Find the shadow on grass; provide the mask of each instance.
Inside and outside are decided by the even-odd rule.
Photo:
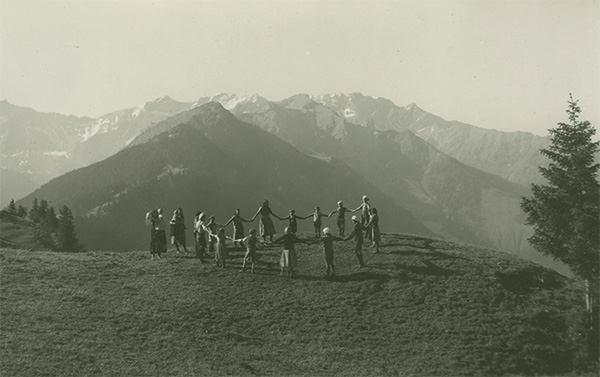
[[[407,265],[399,263],[389,263],[369,264],[368,267],[388,270],[395,271],[406,271],[421,275],[438,276],[444,276],[446,277],[457,274],[457,272],[453,270],[440,267],[434,264],[428,260],[422,260],[422,263],[426,266],[417,266]]]
[[[323,281],[343,283],[346,282],[369,281],[373,281],[386,282],[392,278],[390,276],[385,274],[377,273],[366,271],[361,271],[354,273],[345,275],[327,276],[319,276],[311,275],[295,274],[294,279],[310,281]]]

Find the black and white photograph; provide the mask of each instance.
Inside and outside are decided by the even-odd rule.
[[[106,0],[0,0],[0,376],[564,376],[600,377],[600,62],[600,0]]]

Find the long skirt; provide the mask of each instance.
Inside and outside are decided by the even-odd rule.
[[[174,241],[179,244],[183,246],[186,246],[186,239],[185,228],[184,224],[175,224],[174,226],[173,233]]]
[[[371,226],[370,233],[371,237],[370,238],[372,242],[380,242],[381,240],[381,238],[380,231],[378,226]]]
[[[283,267],[294,267],[297,265],[297,261],[296,254],[294,249],[284,249],[281,254],[280,261],[280,266]]]
[[[275,234],[275,228],[272,220],[269,215],[265,215],[267,216],[261,216],[260,218],[259,227],[261,236],[270,236]]]
[[[226,246],[224,245],[217,245],[217,247],[215,253],[215,261],[226,261],[228,258],[228,250]]]
[[[166,234],[165,230],[155,230],[154,233],[154,250],[156,254],[160,254],[166,252],[167,250],[167,241]]]
[[[242,224],[236,226],[234,223],[233,230],[233,238],[236,239],[240,239],[244,238],[244,228]]]

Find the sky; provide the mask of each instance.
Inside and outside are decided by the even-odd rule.
[[[581,117],[598,127],[600,120],[600,0],[534,1],[234,1],[0,1],[0,99],[41,111],[95,117],[120,109],[133,107],[165,95],[184,102],[223,92],[242,96],[256,93],[275,102],[298,93],[319,94],[360,92],[366,95],[388,98],[401,107],[414,102],[426,111],[447,119],[505,131],[526,131],[544,135],[559,122],[567,121],[566,110],[570,92],[583,110]]]

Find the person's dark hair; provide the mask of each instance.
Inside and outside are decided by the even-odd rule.
[[[377,209],[375,208],[371,208],[371,212],[375,214],[377,214]]]

